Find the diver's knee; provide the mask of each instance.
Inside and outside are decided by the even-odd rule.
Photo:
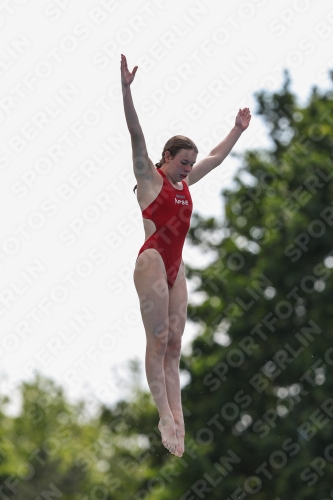
[[[172,357],[177,358],[179,358],[181,353],[181,339],[176,339],[178,340],[169,340],[168,345],[167,343],[166,353]]]
[[[156,355],[164,356],[166,352],[168,344],[168,329],[166,329],[156,328],[154,332],[150,335],[149,340],[150,346],[150,350],[153,350]]]

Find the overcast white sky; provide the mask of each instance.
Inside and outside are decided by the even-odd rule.
[[[188,135],[199,147],[198,161],[223,139],[232,127],[238,108],[250,107],[253,115],[251,125],[233,149],[237,152],[269,145],[269,138],[260,118],[255,115],[254,93],[260,89],[279,89],[282,82],[284,67],[290,70],[293,89],[304,103],[313,84],[326,88],[331,87],[327,72],[332,69],[333,7],[329,0],[235,0],[226,3],[216,0],[141,0],[137,2],[104,0],[8,0],[0,5],[1,44],[0,49],[0,124],[1,226],[0,249],[1,278],[0,293],[0,393],[14,395],[19,381],[31,379],[35,370],[51,377],[63,386],[70,399],[85,398],[92,409],[101,401],[111,403],[126,394],[129,385],[127,364],[130,359],[144,360],[145,336],[132,275],[137,254],[144,240],[141,212],[132,190],[136,182],[132,169],[130,140],[124,115],[120,83],[120,53],[126,54],[130,70],[139,66],[132,88],[133,99],[145,136],[150,157],[156,163],[168,138],[177,134]],[[195,211],[206,216],[224,216],[220,190],[230,184],[239,162],[229,157],[225,162],[191,189]],[[208,259],[185,243],[183,256],[186,263],[204,266]],[[188,344],[197,331],[188,323],[184,335],[184,345]],[[189,282],[190,299],[194,300]]]

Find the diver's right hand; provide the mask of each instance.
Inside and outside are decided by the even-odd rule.
[[[134,79],[138,66],[134,67],[132,72],[129,71],[127,65],[127,61],[125,55],[121,54],[121,78],[122,84],[124,87],[128,87],[132,82]]]

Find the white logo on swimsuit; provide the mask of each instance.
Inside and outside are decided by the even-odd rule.
[[[175,199],[175,203],[177,204],[188,205],[188,200],[180,199],[176,199],[179,198],[185,198],[185,196],[183,195],[179,195],[177,194]]]

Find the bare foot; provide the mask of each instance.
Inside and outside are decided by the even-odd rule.
[[[176,433],[175,424],[172,415],[168,416],[161,417],[158,425],[158,429],[160,430],[162,438],[162,443],[170,452],[170,453],[174,454],[178,444]]]
[[[185,450],[184,442],[185,432],[185,428],[183,419],[179,419],[181,420],[175,420],[176,435],[178,444],[175,453],[175,455],[181,457],[183,454]]]

